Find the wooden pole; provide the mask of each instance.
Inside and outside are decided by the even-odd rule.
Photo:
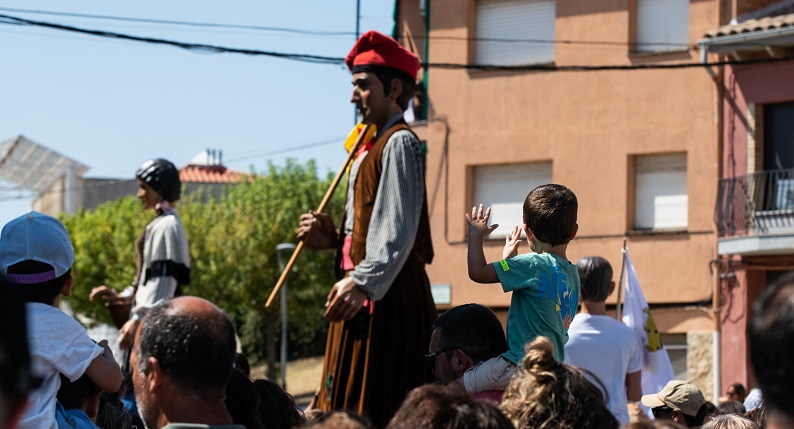
[[[622,261],[620,274],[619,278],[616,311],[616,320],[621,321],[621,302],[622,292],[624,288],[623,282],[623,278],[626,264],[626,258],[625,254],[627,246],[627,239],[625,236],[624,239],[621,255]]]
[[[341,179],[345,175],[348,166],[355,157],[359,147],[360,147],[371,126],[368,123],[360,133],[344,164],[333,180],[323,199],[315,212],[323,212],[331,198]],[[303,249],[305,241],[308,237],[308,234],[303,240],[298,243],[290,259],[286,265],[279,278],[265,305],[266,308],[269,308],[282,287]]]

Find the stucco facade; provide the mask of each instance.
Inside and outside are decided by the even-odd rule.
[[[717,235],[714,220],[722,110],[718,90],[709,71],[702,67],[662,70],[542,71],[470,70],[435,67],[431,64],[474,64],[475,0],[435,0],[426,2],[430,11],[428,47],[423,16],[416,1],[399,1],[399,34],[402,44],[412,47],[429,66],[423,79],[427,93],[427,124],[414,127],[428,145],[427,185],[436,258],[428,271],[432,284],[450,284],[450,307],[475,301],[505,311],[511,299],[498,285],[478,285],[469,280],[466,272],[467,229],[463,214],[473,206],[474,169],[479,166],[543,161],[552,163],[552,182],[564,184],[576,192],[579,203],[578,234],[567,250],[571,262],[588,255],[599,255],[608,259],[619,276],[624,237],[644,292],[661,333],[713,332],[715,328],[712,299],[716,278],[709,265],[717,256]],[[696,49],[650,54],[636,54],[632,48],[635,2],[599,0],[586,1],[558,0],[556,4],[554,66],[697,64],[701,60]],[[687,226],[676,230],[636,230],[634,226],[635,156],[667,153],[686,153]],[[708,30],[719,25],[723,19],[719,1],[699,0],[689,3],[689,35],[692,45]],[[500,260],[503,239],[486,242],[486,259]],[[600,41],[599,46],[560,41]]]
[[[628,247],[649,303],[701,303],[711,299],[712,281],[708,263],[716,257],[716,235],[713,218],[717,169],[718,102],[715,86],[705,69],[593,71],[583,72],[526,72],[449,70],[430,68],[428,74],[429,118],[445,118],[416,128],[428,142],[428,188],[437,256],[429,271],[433,282],[452,284],[452,305],[475,301],[494,306],[506,306],[510,299],[495,286],[474,286],[465,272],[466,227],[463,215],[472,205],[472,168],[481,165],[552,161],[553,181],[570,187],[579,198],[579,233],[569,248],[569,260],[592,254],[605,256],[619,271],[623,238],[628,236]],[[557,45],[556,65],[697,63],[697,53],[685,51],[655,55],[633,55],[627,46],[629,13],[616,2],[586,2],[588,10],[579,10],[583,2],[558,1],[557,36],[559,40],[599,40],[625,43],[605,48]],[[669,152],[687,152],[688,226],[679,232],[633,231],[633,156]],[[473,1],[433,0],[428,62],[467,64],[470,46],[459,41],[433,43],[434,36],[469,38]],[[691,35],[702,34],[717,22],[716,2],[700,1],[691,3]],[[413,2],[401,2],[403,35],[413,35],[417,47],[422,45],[423,24]],[[498,239],[487,243],[487,258],[498,259],[503,243]],[[680,319],[664,328],[675,332]]]

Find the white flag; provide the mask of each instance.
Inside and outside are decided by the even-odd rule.
[[[641,376],[642,380],[642,395],[658,393],[670,380],[674,381],[675,377],[669,357],[661,341],[660,335],[656,326],[641,288],[634,268],[628,254],[627,249],[623,249],[626,267],[625,298],[622,322],[634,330],[643,346],[644,356],[644,365]]]

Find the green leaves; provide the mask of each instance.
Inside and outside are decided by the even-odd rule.
[[[255,361],[264,358],[263,322],[279,311],[278,307],[265,311],[264,304],[280,274],[275,252],[276,245],[283,242],[296,243],[295,232],[300,214],[317,207],[333,178],[330,174],[322,180],[317,177],[316,165],[312,160],[303,166],[289,159],[284,167],[269,165],[266,173],[257,175],[251,180],[227,187],[220,198],[213,198],[208,188],[184,196],[177,206],[190,243],[192,284],[183,288],[184,293],[203,297],[217,304],[235,318],[247,352]],[[84,314],[96,320],[109,321],[109,316],[101,303],[87,301],[92,287],[104,284],[120,290],[133,281],[135,266],[135,241],[154,214],[144,211],[133,195],[101,205],[95,212],[81,211],[74,215],[62,218],[75,248],[75,285],[70,303],[75,312]],[[326,325],[322,317],[326,296],[334,282],[333,253],[307,251],[302,254],[288,280],[289,340],[291,357],[323,354]],[[339,219],[343,204],[344,192],[343,185],[337,191],[329,206],[335,219]]]

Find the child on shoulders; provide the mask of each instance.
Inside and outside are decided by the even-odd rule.
[[[58,309],[61,295],[70,296],[73,283],[71,268],[74,261],[74,252],[64,225],[56,219],[36,212],[32,212],[13,220],[3,227],[0,237],[0,270],[24,297],[28,318],[28,336],[30,345],[32,374],[42,379],[42,385],[30,393],[29,406],[18,427],[24,429],[56,429],[56,395],[60,386],[60,373],[74,381],[86,374],[101,389],[108,391],[117,391],[121,384],[121,372],[105,339],[97,345],[86,333],[85,329],[73,318]]]
[[[469,369],[458,383],[462,383],[471,395],[486,390],[505,390],[525,354],[524,346],[538,336],[547,336],[554,344],[555,360],[563,362],[564,345],[567,341],[567,331],[578,307],[579,281],[577,266],[567,260],[566,252],[568,244],[575,236],[578,229],[577,218],[578,205],[576,197],[570,189],[562,185],[548,184],[533,189],[526,198],[523,207],[523,228],[532,253],[518,255],[522,227],[515,226],[506,239],[502,260],[487,264],[483,248],[483,241],[498,225],[487,226],[491,210],[481,204],[465,215],[469,226],[468,251],[468,276],[477,283],[501,283],[504,292],[513,292],[507,322],[507,339],[509,351]]]

